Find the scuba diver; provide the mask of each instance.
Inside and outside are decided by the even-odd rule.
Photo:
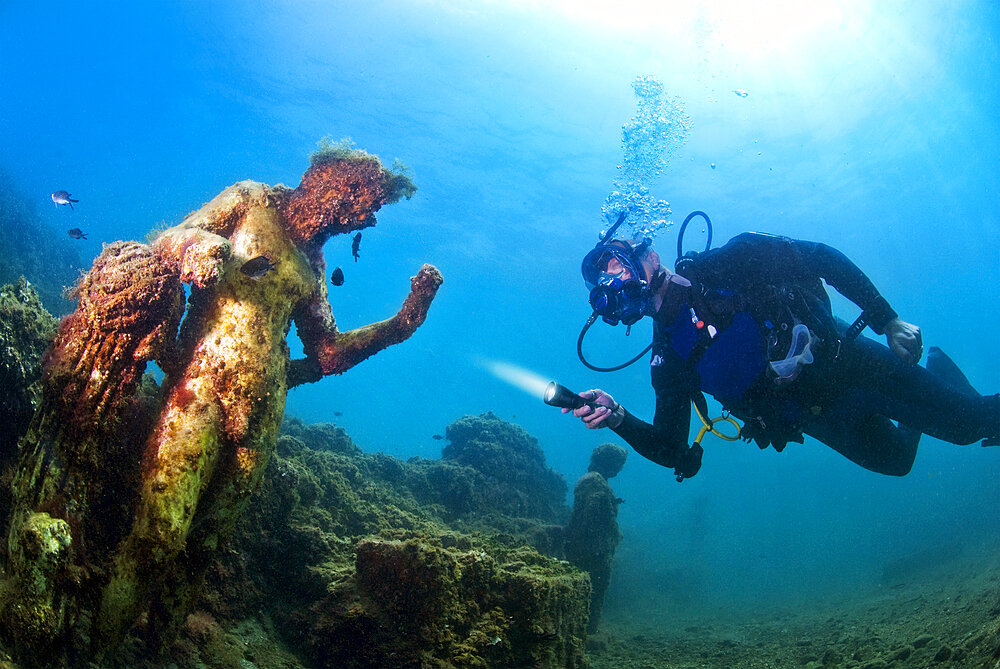
[[[692,212],[680,229],[675,271],[664,268],[649,239],[614,239],[614,234],[626,217],[624,213],[583,260],[582,270],[594,311],[579,335],[578,354],[586,366],[599,371],[612,371],[627,366],[651,350],[650,367],[656,402],[652,425],[632,415],[603,390],[593,389],[578,394],[587,403],[570,410],[591,429],[609,427],[644,457],[674,470],[678,481],[694,476],[700,469],[703,452],[699,442],[706,430],[715,432],[708,415],[704,392],[722,403],[725,419],[740,427],[729,415],[744,420],[739,437],[781,452],[789,441],[801,443],[806,433],[870,471],[902,477],[911,470],[921,433],[960,445],[984,439],[983,446],[1000,444],[1000,395],[983,396],[974,390],[957,366],[937,347],[930,348],[925,369],[917,364],[923,353],[920,328],[902,321],[866,275],[847,257],[829,245],[760,233],[742,233],[720,248],[711,249],[711,222],[703,212]],[[627,363],[609,368],[595,367],[583,357],[582,340],[598,315],[608,324],[631,326],[646,315],[655,320],[651,346]],[[705,218],[709,233],[705,252],[682,254],[683,229],[696,214]],[[862,309],[862,314],[852,326],[835,318],[823,280]],[[688,442],[692,401],[705,427],[691,446]],[[866,327],[886,338],[888,346],[858,335]]]

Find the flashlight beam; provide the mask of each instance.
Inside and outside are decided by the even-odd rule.
[[[482,360],[480,365],[497,378],[537,398],[542,398],[550,380],[530,371],[510,363],[500,361]]]

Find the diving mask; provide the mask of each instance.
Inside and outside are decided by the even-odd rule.
[[[651,292],[645,279],[645,272],[641,260],[651,242],[644,240],[635,247],[627,241],[613,239],[613,234],[625,219],[624,212],[595,247],[584,257],[581,269],[585,283],[590,290],[589,302],[596,315],[600,315],[607,324],[616,325],[620,322],[629,327],[649,313],[651,302]],[[615,272],[609,271],[609,265],[620,271]]]
[[[623,279],[624,271],[617,274],[601,273],[597,284],[591,289],[589,301],[595,313],[601,316],[607,324],[616,325],[620,322],[630,327],[646,315],[649,304],[649,292],[645,281],[631,278]]]

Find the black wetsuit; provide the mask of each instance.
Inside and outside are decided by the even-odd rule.
[[[860,269],[844,255],[828,245],[748,232],[678,268],[693,283],[690,288],[671,283],[656,318],[650,370],[657,404],[652,426],[628,413],[616,432],[644,457],[691,477],[700,467],[701,449],[688,446],[691,412],[688,403],[702,391],[712,395],[735,416],[745,421],[742,438],[782,450],[788,441],[801,442],[803,433],[813,436],[866,469],[885,474],[905,475],[912,466],[921,432],[954,443],[965,444],[1000,433],[1000,396],[981,397],[966,383],[943,380],[923,367],[907,364],[885,346],[865,337],[844,338],[845,324],[834,319],[823,280],[861,308],[870,327],[879,335],[896,314]],[[791,330],[800,322],[810,328],[813,363],[802,366],[796,378],[779,383],[768,362],[784,359],[791,345]]]

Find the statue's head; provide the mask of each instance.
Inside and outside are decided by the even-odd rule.
[[[378,157],[353,148],[346,141],[336,145],[320,143],[320,149],[311,156],[311,166],[305,173],[299,185],[284,203],[284,213],[291,236],[300,246],[321,245],[329,236],[376,225],[375,214],[383,204],[392,203],[403,197],[410,198],[417,189],[401,167],[390,170],[384,167]]]

